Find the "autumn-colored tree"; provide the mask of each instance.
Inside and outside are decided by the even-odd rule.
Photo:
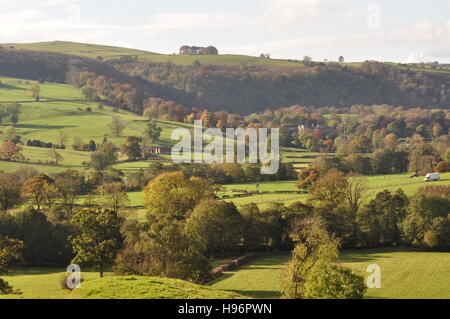
[[[314,166],[304,169],[301,170],[298,175],[297,188],[301,190],[308,190],[320,177],[320,170]]]
[[[51,202],[52,198],[54,198],[55,191],[54,186],[54,180],[48,176],[44,174],[39,174],[25,181],[22,187],[22,197],[32,199],[39,210],[42,204]]]
[[[445,161],[442,161],[438,163],[435,168],[434,171],[440,173],[445,173],[450,172],[450,165],[449,163]]]
[[[308,199],[312,202],[316,202],[319,204],[330,204],[334,206],[340,206],[349,195],[349,187],[347,179],[343,173],[335,171],[331,171],[319,179],[315,182],[310,190]]]
[[[441,157],[439,153],[435,150],[433,146],[427,143],[419,143],[410,151],[409,158],[409,170],[414,172],[418,175],[425,175],[433,171],[435,167],[438,163]]]
[[[308,202],[314,206],[314,213],[323,218],[326,222],[329,230],[342,240],[343,245],[353,245],[356,239],[357,232],[356,223],[356,215],[364,197],[366,186],[364,179],[362,177],[350,176],[345,176],[342,172],[331,171],[319,179],[310,190],[308,198]]]
[[[432,128],[432,133],[433,137],[437,138],[437,137],[441,136],[443,132],[443,128],[439,123],[435,123]]]
[[[144,189],[144,201],[150,217],[157,220],[174,219],[186,219],[188,212],[203,200],[207,198],[214,198],[218,187],[210,182],[201,178],[193,177],[187,178],[183,172],[168,172],[160,175],[148,184]]]
[[[371,142],[368,137],[364,135],[354,137],[351,141],[349,145],[352,153],[371,153],[372,149]]]
[[[0,145],[0,158],[1,160],[12,161],[20,161],[23,157],[22,152],[21,154],[22,149],[21,147],[11,142],[5,142]]]
[[[391,133],[391,134],[386,135],[383,140],[383,143],[386,149],[395,150],[399,144],[397,136],[395,134]]]
[[[76,170],[67,170],[66,172],[58,174],[55,178],[55,185],[57,189],[58,193],[58,197],[60,198],[62,204],[66,211],[67,215],[70,221],[72,216],[75,203],[82,190],[82,186],[84,177]]]
[[[201,115],[200,119],[202,122],[203,126],[210,128],[216,126],[215,119],[213,115],[210,111],[206,110],[204,110]]]

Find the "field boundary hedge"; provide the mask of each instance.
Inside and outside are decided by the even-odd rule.
[[[257,255],[256,251],[255,253],[251,253],[244,256],[238,258],[229,263],[221,265],[213,269],[212,272],[214,279],[216,279],[222,276],[224,272],[237,268],[249,262],[249,261],[257,256]]]

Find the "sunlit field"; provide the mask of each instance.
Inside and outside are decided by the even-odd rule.
[[[450,253],[418,252],[408,249],[374,249],[372,250],[350,251],[342,252],[340,261],[343,265],[351,268],[367,278],[367,267],[372,264],[380,265],[382,289],[368,289],[365,298],[392,299],[450,299],[450,267]],[[213,288],[237,292],[255,298],[279,298],[282,285],[283,275],[289,256],[286,252],[273,255],[263,256],[236,270],[227,273],[212,284]]]

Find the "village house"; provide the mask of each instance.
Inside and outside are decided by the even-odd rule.
[[[144,146],[146,147],[142,147],[142,157],[143,159],[147,159],[157,157],[161,155],[170,155],[171,153],[171,148],[159,146]]]
[[[190,46],[185,45],[180,48],[180,55],[217,55],[219,54],[218,49],[213,46],[204,47]]]

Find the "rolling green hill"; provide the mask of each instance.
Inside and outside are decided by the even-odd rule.
[[[80,299],[241,299],[245,297],[235,293],[226,292],[202,286],[179,280],[155,277],[148,277],[131,276],[127,277],[110,277],[83,282],[81,288],[76,290],[68,296],[69,298]]]
[[[1,44],[2,47],[9,48],[38,51],[48,51],[89,57],[94,59],[100,57],[106,60],[117,58],[123,56],[130,56],[137,57],[138,61],[157,62],[170,62],[179,65],[192,65],[196,59],[205,65],[232,66],[239,66],[243,64],[252,65],[298,68],[304,67],[303,63],[297,61],[284,59],[268,59],[257,57],[242,55],[223,54],[217,55],[191,56],[178,54],[178,48],[174,48],[175,54],[163,54],[137,49],[95,44],[81,43],[65,41],[54,41],[50,42],[22,43],[7,43]],[[414,66],[401,65],[401,68],[405,69],[409,66],[412,70],[439,73],[445,73],[450,74],[450,67],[446,67],[439,70],[428,67],[421,69]],[[345,65],[351,67],[359,68],[363,64],[360,62],[346,62]],[[393,66],[397,63],[386,63]]]
[[[280,67],[301,67],[304,65],[301,63],[278,59],[267,59],[258,57],[254,57],[242,55],[213,55],[197,56],[165,54],[160,54],[141,50],[101,45],[80,43],[60,41],[52,42],[28,43],[13,43],[1,44],[4,48],[9,48],[39,51],[47,51],[77,55],[93,58],[101,57],[106,60],[123,56],[130,56],[137,57],[139,61],[156,62],[170,62],[180,65],[192,65],[195,60],[199,60],[202,64],[209,65],[234,66],[238,66],[244,63],[251,65],[270,65]],[[174,48],[174,52],[178,52],[178,48]]]
[[[66,274],[63,269],[49,268],[18,268],[11,273],[1,277],[21,291],[23,295],[0,295],[0,299],[107,299],[229,299],[246,298],[238,294],[218,290],[208,287],[196,285],[185,281],[172,279],[152,277],[115,277],[110,273],[106,273],[104,278],[98,278],[98,273],[87,270],[83,270],[82,275],[83,280],[80,289],[70,292],[61,288],[61,280]]]
[[[136,55],[140,57],[146,57],[156,55],[158,54],[156,53],[140,50],[110,46],[91,44],[71,42],[61,41],[55,41],[51,42],[25,43],[12,43],[2,44],[3,47],[8,48],[20,49],[38,51],[47,51],[78,55],[94,58],[100,56],[104,58],[108,58],[126,55]]]
[[[22,106],[22,111],[19,118],[19,122],[15,127],[17,135],[22,136],[22,142],[26,145],[27,140],[40,140],[45,142],[58,143],[58,137],[61,132],[67,135],[66,150],[59,150],[64,159],[59,166],[47,163],[51,160],[48,154],[49,149],[23,146],[23,153],[27,161],[23,162],[10,162],[0,161],[0,170],[13,171],[20,167],[31,166],[45,173],[61,171],[70,168],[83,169],[83,162],[88,161],[90,156],[89,152],[80,152],[72,149],[73,139],[80,139],[85,143],[93,140],[97,143],[101,143],[104,137],[120,146],[125,141],[125,137],[130,135],[141,136],[140,132],[133,129],[144,130],[146,122],[146,118],[122,110],[118,112],[108,105],[99,110],[97,103],[84,102],[80,90],[68,85],[48,83],[40,84],[41,90],[40,102],[34,101],[28,93],[27,88],[34,82],[28,80],[0,77],[0,104],[12,101],[18,101]],[[158,125],[163,129],[159,144],[166,146],[172,145],[171,135],[173,128],[184,127],[188,128],[192,127],[186,124],[160,121]],[[124,130],[119,138],[112,136],[109,126],[113,116],[119,117],[129,126]],[[12,124],[5,118],[0,125],[0,133]],[[147,168],[148,162],[132,164]]]

